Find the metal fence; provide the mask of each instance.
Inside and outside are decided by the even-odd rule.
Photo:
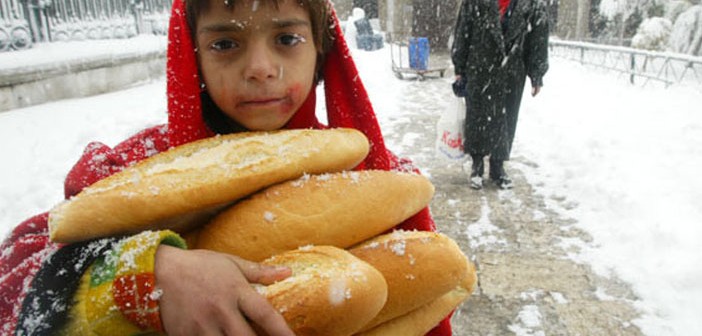
[[[166,34],[171,4],[171,0],[0,0],[0,51],[30,49],[34,43],[59,41],[126,38],[141,34]]]
[[[550,40],[550,55],[577,61],[582,64],[617,72],[625,76],[630,83],[643,86],[657,84],[667,87],[674,84],[685,84],[696,85],[702,88],[702,57],[698,57],[682,54],[663,52],[656,52],[630,48],[595,44],[580,42]]]

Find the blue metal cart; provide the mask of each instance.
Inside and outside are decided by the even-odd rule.
[[[392,63],[392,69],[396,77],[400,79],[409,78],[416,78],[423,80],[428,77],[443,77],[447,67],[434,67],[430,65],[429,59],[430,53],[428,41],[426,38],[418,37],[419,38],[411,37],[407,41],[391,42],[390,44]]]

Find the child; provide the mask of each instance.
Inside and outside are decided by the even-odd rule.
[[[315,117],[315,86],[324,79],[329,127],[353,127],[365,133],[372,145],[368,156],[358,169],[412,169],[409,162],[397,158],[386,149],[372,108],[342,35],[338,20],[326,0],[175,0],[170,24],[167,70],[168,124],[145,129],[113,148],[92,142],[65,179],[65,196],[71,197],[93,183],[158,152],[219,133],[299,128],[326,128]],[[177,335],[228,334],[255,335],[253,325],[272,335],[293,335],[284,320],[248,283],[268,284],[289,277],[291,270],[266,267],[231,256],[209,251],[187,250],[181,237],[170,231],[145,232],[126,238],[109,238],[63,246],[48,241],[46,212],[21,223],[3,243],[0,258],[0,293],[0,334],[89,333],[126,335],[154,331]],[[428,208],[398,226],[404,229],[435,230]],[[448,317],[430,335],[451,335]]]

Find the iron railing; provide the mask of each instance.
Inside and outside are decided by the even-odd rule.
[[[682,54],[666,52],[657,52],[631,48],[570,41],[551,40],[549,46],[551,56],[560,57],[580,62],[582,64],[617,72],[626,77],[630,83],[643,86],[657,84],[667,87],[674,84],[685,84],[696,85],[702,88],[702,57],[698,57]]]
[[[0,51],[17,50],[31,48],[34,43],[45,42],[96,39],[108,39],[132,37],[138,34],[163,34],[167,33],[168,17],[170,13],[171,0],[0,0]]]

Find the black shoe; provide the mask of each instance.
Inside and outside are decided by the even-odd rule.
[[[469,179],[470,186],[472,189],[479,190],[483,188],[483,177],[481,176],[477,176],[471,175]]]
[[[512,187],[512,181],[506,174],[497,178],[491,178],[492,180],[498,188],[504,190],[513,188]]]
[[[471,173],[469,179],[470,187],[473,189],[478,190],[482,189],[483,185],[484,161],[482,156],[472,156],[472,162]]]
[[[491,180],[495,183],[498,188],[503,189],[512,189],[512,181],[506,173],[504,169],[504,160],[493,160],[491,157],[490,162],[490,171],[489,175]]]

